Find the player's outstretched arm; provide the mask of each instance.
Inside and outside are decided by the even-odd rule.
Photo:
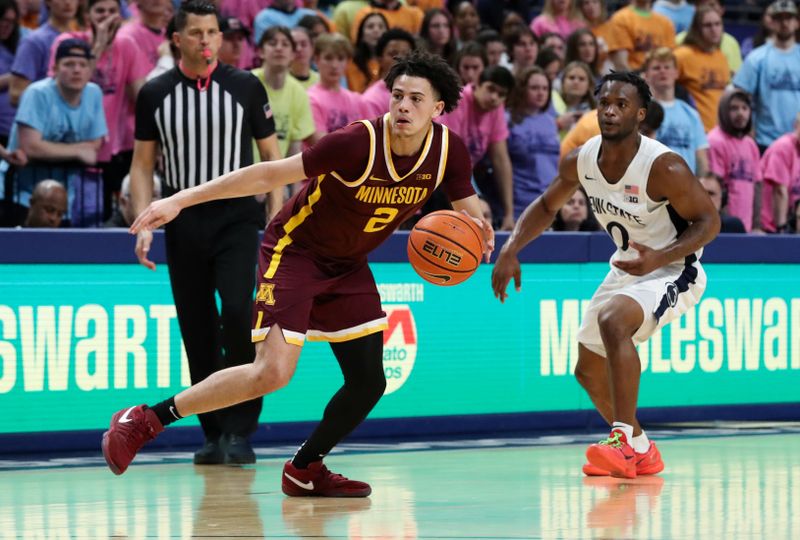
[[[203,184],[179,192],[171,196],[152,203],[140,214],[130,228],[132,235],[144,230],[152,230],[174,219],[182,209],[209,201],[248,196],[270,192],[275,189],[297,181],[306,177],[301,153],[284,159],[259,163],[233,171]]]
[[[713,240],[719,232],[720,228],[719,214],[705,190],[680,156],[671,152],[659,156],[653,164],[648,184],[647,193],[652,200],[659,201],[667,200],[678,215],[689,223],[687,229],[671,244],[661,249],[655,250],[632,241],[630,246],[639,252],[639,257],[631,260],[613,262],[615,266],[632,275],[645,275],[662,266],[682,260]]]
[[[507,296],[506,289],[511,279],[514,278],[515,290],[520,291],[521,270],[517,256],[520,250],[537,237],[550,226],[561,207],[568,202],[570,198],[580,185],[577,173],[577,158],[580,148],[571,151],[559,164],[559,174],[551,183],[542,195],[529,205],[522,213],[506,243],[503,245],[492,273],[492,285],[495,296],[503,303]]]

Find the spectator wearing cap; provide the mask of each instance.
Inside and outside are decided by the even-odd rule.
[[[54,43],[50,74],[52,74],[55,53],[60,43],[67,39],[78,38],[90,44],[94,60],[94,72],[91,80],[99,86],[103,93],[103,104],[109,136],[98,152],[97,161],[103,172],[103,195],[104,219],[110,217],[113,206],[112,202],[119,192],[122,180],[129,171],[133,154],[134,108],[136,96],[144,84],[149,71],[147,58],[138,45],[130,36],[120,35],[119,29],[122,22],[119,0],[89,0],[87,5],[89,27],[87,31],[75,32],[61,34]]]
[[[102,181],[99,175],[83,174],[85,167],[96,165],[98,152],[107,133],[101,88],[90,81],[93,56],[89,45],[84,41],[75,38],[62,41],[56,51],[55,77],[40,80],[30,85],[23,95],[10,136],[9,151],[21,149],[31,162],[26,166],[17,170],[14,182],[14,196],[20,204],[28,207],[35,183],[45,178],[53,178],[67,185],[72,226],[98,224],[102,213]]]
[[[770,5],[767,11],[773,21],[775,32],[774,39],[751,52],[747,57],[733,81],[734,85],[752,94],[754,105],[756,139],[761,153],[779,137],[792,131],[792,122],[800,108],[800,49],[795,36],[798,29],[798,12],[796,4],[789,0],[779,0]]]
[[[31,83],[46,78],[51,45],[60,33],[75,29],[78,24],[76,17],[79,4],[79,0],[44,0],[49,9],[49,16],[46,22],[37,29],[24,37],[20,43],[10,70],[11,76],[9,83],[9,99],[12,106],[18,106],[23,92]]]
[[[315,10],[299,7],[297,6],[295,0],[272,0],[271,5],[259,12],[254,21],[254,38],[256,43],[260,43],[262,34],[270,27],[275,26],[284,26],[290,28],[295,27],[302,18],[307,15],[316,15]]]
[[[218,58],[220,62],[234,66],[240,69],[248,69],[252,68],[255,55],[249,41],[250,31],[239,19],[232,17],[222,17],[220,20],[220,31],[223,37],[222,44],[218,54]]]

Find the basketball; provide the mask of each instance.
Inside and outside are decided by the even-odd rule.
[[[477,269],[485,248],[482,230],[471,218],[462,213],[449,210],[434,211],[425,216],[415,225],[410,234],[407,249],[409,261],[417,273],[424,279],[437,285],[450,286],[458,284],[469,278]]]

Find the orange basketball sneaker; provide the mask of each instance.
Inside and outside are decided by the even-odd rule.
[[[633,449],[628,442],[626,437],[622,431],[616,430],[612,430],[610,435],[607,439],[594,444],[590,445],[586,452],[587,459],[592,466],[609,472],[612,477],[636,478],[637,474],[636,459],[636,455]]]
[[[635,452],[636,470],[637,476],[654,475],[659,473],[664,470],[664,464],[661,455],[654,442],[650,440],[650,445],[647,452],[642,454]],[[585,463],[582,468],[583,473],[587,476],[611,476],[609,471],[595,466],[590,463]]]

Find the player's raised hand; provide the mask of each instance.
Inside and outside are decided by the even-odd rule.
[[[173,220],[179,213],[181,209],[172,196],[152,202],[136,219],[129,229],[130,234],[137,234],[142,231],[151,231]]]
[[[503,304],[507,297],[506,288],[513,277],[516,291],[519,292],[521,288],[521,269],[518,258],[510,252],[502,249],[499,255],[492,272],[492,287],[495,295]]]
[[[614,261],[613,265],[629,274],[639,276],[645,275],[664,265],[664,262],[661,257],[661,252],[644,245],[631,241],[628,247],[636,250],[639,254],[638,258],[629,260],[618,261]]]

